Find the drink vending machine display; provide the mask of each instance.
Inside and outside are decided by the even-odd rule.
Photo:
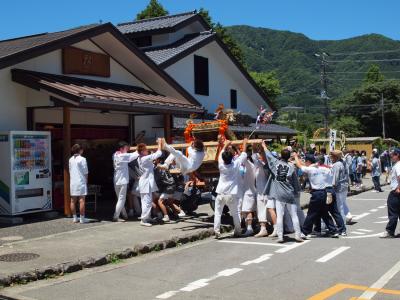
[[[5,167],[0,169],[0,215],[17,215],[42,211],[51,210],[52,206],[52,189],[51,166],[51,141],[49,132],[22,131],[12,131],[5,133],[0,133],[0,163]]]

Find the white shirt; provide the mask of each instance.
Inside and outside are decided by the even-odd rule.
[[[239,191],[238,184],[239,186],[240,175],[239,171],[240,165],[244,163],[247,159],[247,153],[242,152],[231,164],[227,165],[222,161],[221,155],[219,156],[218,165],[219,166],[220,176],[216,191],[217,194],[233,195],[237,195]]]
[[[333,178],[333,174],[331,169],[324,167],[308,166],[303,166],[302,165],[301,170],[308,175],[309,181],[310,179],[311,188],[315,190],[321,190],[332,186]]]
[[[143,173],[140,177],[138,185],[139,190],[141,194],[146,194],[158,191],[158,189],[154,176],[154,166],[153,161],[162,156],[162,151],[159,150],[154,153],[146,156],[142,156],[138,158],[138,162],[139,166],[143,171]]]
[[[256,189],[257,193],[259,194],[263,194],[265,187],[267,183],[267,178],[266,174],[264,170],[265,163],[260,159],[260,155],[256,153],[254,153],[252,157],[254,162],[255,175]]]
[[[244,172],[243,175],[240,171],[240,193],[245,194],[256,194],[255,180],[254,165],[247,158],[246,160],[242,166]]]
[[[205,156],[205,152],[203,151],[197,151],[193,148],[192,147],[188,147],[188,155],[189,163],[188,170],[186,170],[185,174],[190,173],[196,171],[201,165]]]
[[[400,175],[400,163],[399,161],[394,165],[393,165],[391,173],[391,181],[390,186],[392,191],[396,189],[400,186],[400,181],[399,183],[398,178]]]
[[[138,152],[130,153],[120,153],[119,151],[114,153],[113,157],[114,171],[114,184],[117,185],[121,185],[128,184],[129,182],[129,171],[128,166],[129,162],[130,162],[138,158],[139,155]]]
[[[86,177],[88,172],[87,162],[85,158],[78,154],[73,156],[69,159],[69,163],[70,185],[70,196],[83,196],[87,195],[87,181]]]

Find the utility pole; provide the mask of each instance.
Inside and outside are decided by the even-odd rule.
[[[386,138],[385,127],[385,120],[384,103],[384,97],[382,92],[381,95],[381,107],[382,123],[382,135],[384,140]]]
[[[325,134],[328,139],[329,136],[329,131],[328,133],[329,126],[328,122],[329,118],[329,111],[328,100],[329,98],[327,92],[327,83],[326,68],[327,64],[326,57],[330,55],[329,54],[325,52],[320,53],[322,54],[313,54],[317,57],[321,58],[321,72],[320,76],[321,82],[321,91],[320,96],[322,101],[324,105],[324,120]]]

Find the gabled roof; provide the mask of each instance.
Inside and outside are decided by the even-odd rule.
[[[161,65],[168,62],[171,59],[179,55],[182,55],[186,51],[190,51],[191,48],[195,46],[198,48],[200,48],[202,44],[207,44],[209,39],[210,39],[216,34],[209,31],[204,32],[197,34],[189,35],[178,41],[174,43],[167,46],[163,46],[143,49],[145,51],[146,55],[150,57],[156,64]]]
[[[199,21],[203,25],[206,30],[210,29],[209,25],[203,19],[196,11],[191,11],[193,12],[188,12],[179,14],[141,20],[123,23],[117,24],[117,28],[124,34],[134,34],[136,35],[142,33],[149,34],[174,32],[176,30],[194,22]]]
[[[47,33],[7,40],[0,41],[0,69],[6,68],[41,55],[60,49],[90,38],[93,39],[97,36],[107,32],[116,39],[139,59],[155,74],[156,74],[176,92],[196,105],[200,105],[198,101],[183,88],[171,77],[164,71],[160,68],[120,32],[115,26],[110,23],[94,24],[63,31],[51,33]]]
[[[68,76],[59,75],[16,69],[12,69],[12,76],[13,81],[34,89],[44,91],[61,101],[65,101],[75,106],[86,108],[92,108],[129,111],[133,111],[174,112],[203,112],[202,108],[185,99],[178,99],[156,93],[139,87],[85,79]]]
[[[222,40],[214,33],[209,31],[196,34],[186,35],[183,39],[169,45],[155,48],[146,48],[142,49],[154,62],[164,69],[168,67],[187,56],[208,44],[215,41],[242,74],[269,106],[272,110],[276,110],[274,104],[269,99],[262,89],[261,89],[241,63],[233,56],[231,52]]]

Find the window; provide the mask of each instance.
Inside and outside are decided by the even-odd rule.
[[[229,106],[233,109],[237,109],[237,90],[231,89],[230,92],[230,103],[231,105]]]
[[[200,95],[209,96],[209,75],[208,58],[203,57],[195,55],[194,58],[194,77],[195,93]]]
[[[147,47],[152,46],[152,36],[143,36],[141,37],[133,38],[132,41],[137,47]]]

